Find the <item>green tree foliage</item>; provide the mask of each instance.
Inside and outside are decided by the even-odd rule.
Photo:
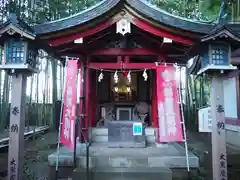
[[[0,3],[0,16],[4,15],[5,16],[10,12],[14,12],[21,15],[21,17],[25,19],[30,23],[40,23],[48,21],[55,20],[67,17],[80,12],[88,8],[101,1],[102,0],[17,0],[2,0]],[[149,0],[144,0],[150,3],[177,16],[188,18],[193,20],[210,22],[217,21],[219,14],[220,6],[222,1],[224,1],[227,5],[225,12],[228,14],[227,19],[229,21],[240,21],[240,0]]]
[[[154,4],[158,7],[167,11],[175,15],[180,16],[194,20],[205,21],[211,22],[213,21],[217,21],[222,0],[146,0],[150,3]],[[240,19],[240,0],[225,0],[226,6],[225,12],[227,13],[227,20],[230,21],[239,21]]]
[[[93,5],[100,1],[101,0],[57,0],[43,1],[37,0],[40,1],[36,3],[35,8],[36,23],[41,23],[47,21],[55,20],[67,17],[82,11],[87,8],[88,8]]]
[[[36,23],[43,23],[43,22],[55,20],[67,17],[79,12],[80,12],[88,8],[101,1],[102,0],[17,0],[19,1],[13,0],[0,0],[0,19],[4,20],[8,16],[9,12],[13,12],[20,16],[21,18],[25,20],[31,24]]]

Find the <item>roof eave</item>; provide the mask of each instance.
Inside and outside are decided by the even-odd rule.
[[[90,22],[99,17],[102,16],[110,11],[121,2],[123,2],[120,0],[106,0],[99,3],[91,8],[76,14],[69,17],[41,24],[39,24],[33,27],[34,30],[38,36],[39,36],[56,32],[64,31],[65,30],[86,24],[90,23]]]
[[[6,34],[11,35],[13,35],[17,33],[18,34],[21,36],[31,40],[35,40],[36,36],[37,35],[28,32],[23,29],[18,25],[17,25],[10,23],[4,27],[0,29],[0,35]]]
[[[204,36],[201,38],[201,42],[206,42],[212,40],[214,40],[218,38],[229,38],[235,41],[240,42],[240,37],[231,31],[225,28],[225,29],[222,30],[217,32],[208,34],[209,35]]]
[[[175,28],[190,32],[197,34],[206,34],[207,31],[208,33],[211,28],[212,30],[213,24],[199,22],[197,21],[192,21],[188,19],[177,16],[175,16],[169,13],[154,6],[140,0],[126,0],[126,1],[130,6],[141,14],[161,24],[168,26],[172,28]]]
[[[50,22],[41,24],[34,27],[34,31],[39,35],[61,31],[88,23],[93,20],[105,14],[115,7],[121,2],[121,4],[126,4],[130,6],[140,14],[158,23],[169,27],[191,32],[197,34],[206,34],[213,26],[212,24],[197,22],[193,21],[183,18],[172,15],[169,13],[160,9],[154,7],[140,0],[124,0],[126,1],[118,0],[105,0],[100,3],[89,9],[69,17],[55,21]]]

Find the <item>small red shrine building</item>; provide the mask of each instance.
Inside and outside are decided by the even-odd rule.
[[[219,156],[226,155],[225,134],[225,124],[223,112],[233,112],[223,106],[225,100],[222,95],[229,91],[233,100],[239,101],[239,81],[236,93],[231,94],[231,88],[224,92],[222,90],[222,77],[223,71],[227,71],[226,75],[234,75],[239,79],[237,68],[230,63],[240,64],[230,60],[230,55],[239,47],[240,37],[239,32],[240,28],[239,24],[210,24],[193,21],[175,16],[159,9],[147,3],[143,0],[104,0],[91,8],[66,18],[30,27],[17,18],[10,18],[7,22],[0,26],[1,43],[6,47],[10,43],[13,50],[6,59],[15,67],[17,58],[25,68],[26,63],[29,67],[37,65],[31,45],[36,42],[37,48],[43,48],[57,57],[73,57],[78,59],[78,65],[80,72],[80,105],[81,123],[86,136],[92,135],[88,129],[103,130],[100,134],[106,137],[105,129],[95,127],[105,127],[108,121],[127,120],[144,120],[153,135],[155,139],[150,142],[155,142],[157,135],[167,133],[161,128],[165,126],[168,134],[173,134],[169,127],[177,126],[174,121],[179,111],[176,82],[173,78],[174,71],[167,74],[163,70],[159,72],[160,68],[175,64],[186,66],[189,59],[199,54],[198,60],[192,65],[192,71],[199,75],[210,71],[215,73],[212,83],[213,87],[211,94],[213,108],[217,104],[217,112],[213,111],[215,127],[212,132],[213,142],[213,159],[217,160]],[[185,150],[186,158],[183,154],[184,150],[177,143],[169,145],[168,149],[161,151],[155,146],[146,147],[146,140],[142,132],[134,136],[134,125],[126,125],[122,128],[118,128],[121,139],[125,140],[131,136],[132,140],[144,141],[144,149],[108,149],[104,143],[91,146],[93,151],[89,154],[89,140],[86,144],[86,152],[77,153],[77,144],[74,137],[74,123],[71,122],[71,137],[69,131],[69,116],[73,117],[68,108],[67,123],[67,139],[71,141],[71,148],[74,143],[74,159],[71,152],[66,152],[64,148],[60,148],[59,154],[53,153],[48,157],[49,165],[55,168],[58,159],[63,166],[70,165],[76,165],[76,155],[80,166],[89,168],[89,156],[97,159],[92,161],[96,166],[127,167],[142,166],[150,168],[155,167],[158,173],[160,167],[175,168],[186,167],[199,168],[199,158]],[[240,116],[237,105],[234,119],[229,119],[229,122],[237,122]],[[171,141],[183,141],[181,130]],[[219,167],[214,164],[215,176],[219,176]],[[18,34],[16,43],[10,38],[14,33]],[[175,104],[168,107],[167,98],[171,99]],[[28,44],[18,37],[24,37],[30,40]],[[28,54],[24,53],[29,43]],[[22,56],[17,52],[22,48]],[[15,132],[12,132],[12,137],[16,138]],[[17,154],[15,149],[10,154]],[[181,127],[180,117],[178,117],[179,125]],[[6,66],[6,62],[2,62],[2,66]],[[159,94],[165,98],[160,100]],[[84,145],[80,143],[80,150]],[[233,103],[228,101],[227,105]],[[22,61],[24,56],[26,61]],[[170,91],[167,86],[171,86]],[[223,173],[227,173],[226,168]],[[162,177],[157,174],[157,178]],[[11,65],[8,69],[12,70]],[[164,143],[168,141],[159,141]],[[216,161],[220,163],[225,161]],[[119,143],[117,139],[115,143]],[[19,144],[15,146],[19,148]]]
[[[150,127],[158,128],[157,111],[156,88],[156,79],[155,74],[156,62],[167,63],[176,63],[184,66],[190,58],[199,53],[197,49],[198,43],[202,37],[212,30],[214,25],[205,23],[195,22],[187,19],[176,17],[155,7],[141,0],[104,0],[93,7],[70,17],[34,26],[37,37],[47,43],[50,50],[60,57],[62,56],[79,57],[79,66],[84,80],[82,96],[84,96],[84,108],[83,113],[87,115],[84,122],[86,129],[89,123],[90,127],[103,126],[106,119],[132,119],[137,104],[142,103],[141,105],[146,109],[147,116],[145,119]],[[129,80],[127,76],[131,70],[131,83],[127,82]],[[234,24],[227,27],[236,30]],[[118,84],[114,83],[117,74]]]

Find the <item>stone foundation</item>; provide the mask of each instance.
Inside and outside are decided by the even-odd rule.
[[[93,143],[90,148],[89,158],[89,162],[91,167],[102,167],[100,166],[109,167],[123,168],[128,167],[156,167],[179,168],[186,168],[186,162],[185,149],[177,143],[169,144],[166,146],[157,148],[155,144],[150,145],[145,148],[108,148],[107,144],[101,143]],[[59,156],[59,166],[64,166],[73,167],[73,153],[64,147],[61,146]],[[86,167],[86,149],[84,145],[77,144],[77,167]],[[199,158],[195,155],[189,151],[189,163],[191,168],[199,168]],[[56,163],[56,158],[57,154],[53,152],[48,158],[49,165],[54,167]]]
[[[131,180],[172,180],[172,173],[170,169],[166,168],[149,168],[145,167],[147,168],[93,168],[89,170],[89,174],[88,176],[89,178],[87,179],[87,175],[85,169],[76,169],[73,174],[73,180],[78,180],[81,176],[81,180],[124,180],[122,179]]]

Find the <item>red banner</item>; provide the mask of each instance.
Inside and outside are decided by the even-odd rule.
[[[156,71],[157,89],[157,93],[158,115],[158,141],[159,143],[168,142],[181,142],[183,141],[182,130],[180,112],[180,108],[178,102],[178,94],[176,78],[176,71],[175,67],[171,66],[168,66],[162,65],[157,67]]]
[[[74,143],[75,127],[76,115],[77,95],[77,83],[78,65],[78,61],[76,60],[68,60],[67,63],[66,76],[65,83],[64,96],[63,113],[61,131],[61,144],[72,150],[74,149]]]

